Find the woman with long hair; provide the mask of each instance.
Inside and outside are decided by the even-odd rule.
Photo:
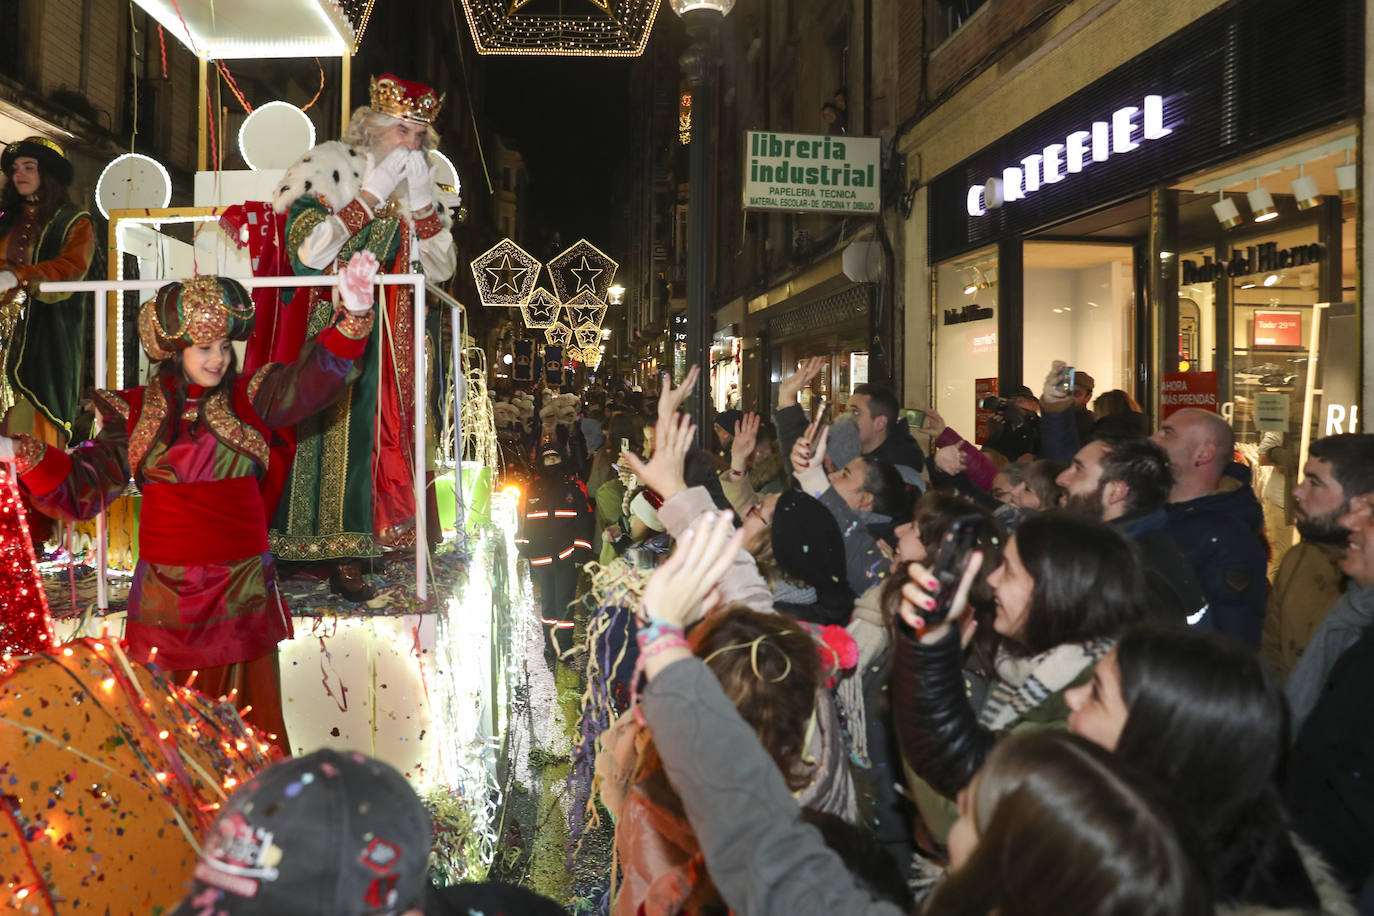
[[[166,285],[139,310],[140,337],[153,366],[149,384],[124,391],[97,391],[93,397],[100,421],[98,437],[67,452],[28,436],[0,440],[0,446],[13,454],[20,483],[40,511],[65,520],[92,519],[124,491],[131,477],[143,493],[140,554],[129,595],[125,637],[130,652],[140,663],[153,658],[183,683],[198,669],[197,687],[211,696],[236,694],[237,703],[254,707],[247,719],[286,745],[275,660],[275,645],[292,632],[288,612],[278,589],[261,487],[270,465],[268,442],[273,430],[291,426],[333,402],[357,376],[356,366],[372,330],[375,257],[361,252],[350,261],[340,286],[345,303],[338,316],[290,365],[270,364],[251,374],[239,375],[233,344],[251,333],[255,311],[247,289],[232,279],[204,276]]]
[[[969,606],[967,595],[981,566],[982,554],[973,553],[948,617],[927,627],[919,614],[934,608],[934,579],[923,565],[911,565],[895,637],[893,696],[897,728],[906,762],[919,779],[912,787],[924,823],[937,842],[943,842],[951,822],[953,799],[978,770],[999,737],[1021,729],[1063,727],[1069,714],[1064,692],[1091,677],[1092,669],[1124,627],[1143,618],[1143,573],[1130,544],[1108,525],[1058,512],[1043,512],[1026,519],[1007,542],[999,565],[986,577],[995,594],[994,632],[1001,637],[1001,652],[985,703],[975,711],[965,696],[961,639],[969,639],[978,628],[959,627]]]
[[[1151,775],[1194,815],[1204,841],[1217,902],[1280,910],[1339,912],[1346,901],[1315,855],[1293,842],[1276,785],[1286,751],[1286,706],[1280,687],[1251,649],[1214,633],[1155,624],[1133,627],[1124,633],[1113,650],[1098,662],[1091,682],[1067,691],[1070,730],[1104,747],[1134,767]]]
[[[950,880],[919,912],[925,914],[1136,916],[1202,916],[1212,911],[1206,882],[1189,831],[1161,804],[1147,782],[1127,773],[1117,760],[1087,742],[1061,733],[1040,732],[1010,737],[993,750],[982,773],[963,795],[963,817],[952,844],[955,856]],[[711,603],[711,593],[732,564],[743,538],[725,519],[703,521],[649,581],[641,613],[654,623],[655,636],[645,642],[645,672],[649,681],[639,704],[657,753],[701,849],[704,863],[726,904],[752,916],[896,916],[904,910],[874,896],[802,818],[782,773],[714,674],[691,650],[681,628]]]

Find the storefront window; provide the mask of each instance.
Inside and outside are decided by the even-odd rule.
[[[935,407],[944,419],[962,435],[982,441],[986,435],[986,412],[975,411],[981,397],[997,393],[998,359],[998,266],[996,249],[987,249],[964,258],[939,265],[936,270]]]
[[[1132,393],[1133,320],[1135,303],[1133,249],[1131,245],[1028,241],[1024,246],[1024,322],[1023,353],[1025,381],[1036,392],[1052,361],[1058,358],[1094,379],[1094,397],[1116,388]]]

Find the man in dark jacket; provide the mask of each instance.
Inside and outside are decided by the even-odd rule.
[[[1363,630],[1328,670],[1317,703],[1302,723],[1293,752],[1289,757],[1288,805],[1296,831],[1315,846],[1352,894],[1369,887],[1374,854],[1374,764],[1374,729],[1369,728],[1369,702],[1374,693],[1374,516],[1369,509],[1373,493],[1352,502],[1352,511],[1340,518],[1350,534],[1340,567],[1354,582],[1343,599],[1352,620],[1364,620]],[[1313,661],[1309,650],[1299,662],[1299,672]]]
[[[1207,619],[1211,627],[1259,649],[1267,599],[1267,545],[1264,539],[1262,510],[1250,486],[1250,469],[1233,461],[1234,435],[1229,425],[1216,413],[1188,407],[1170,415],[1151,438],[1167,452],[1175,480],[1169,494],[1167,529],[1199,575],[1210,609]]]
[[[572,648],[574,622],[570,604],[575,599],[578,569],[592,554],[591,542],[595,517],[583,485],[565,466],[564,454],[556,443],[548,443],[540,448],[539,461],[520,512],[519,529],[515,541],[518,553],[529,561],[533,580],[540,591],[541,609],[540,619],[546,634],[546,658],[563,657]]]
[[[855,420],[858,428],[864,457],[880,459],[896,466],[908,483],[914,483],[924,465],[924,455],[899,415],[899,405],[893,393],[879,385],[861,384],[855,388],[848,402],[848,411]]]
[[[1066,491],[1065,508],[1111,524],[1134,542],[1140,550],[1154,615],[1195,625],[1204,621],[1208,604],[1193,569],[1166,528],[1167,521],[1166,502],[1173,480],[1167,455],[1158,445],[1145,438],[1105,438],[1092,441],[1078,450],[1070,466],[1055,481]]]

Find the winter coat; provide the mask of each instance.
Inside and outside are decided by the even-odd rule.
[[[532,568],[560,562],[584,563],[592,554],[594,515],[585,490],[580,481],[562,472],[546,473],[541,474],[532,481],[524,498],[515,543],[519,554],[529,560]]]
[[[860,887],[838,855],[826,847],[819,831],[801,820],[801,809],[771,757],[725,695],[713,673],[698,658],[677,661],[657,674],[642,696],[642,707],[662,764],[680,798],[716,888],[733,911],[758,916],[901,916],[903,910],[889,903],[874,901],[868,891]]]
[[[1295,829],[1322,854],[1347,889],[1357,893],[1369,877],[1374,859],[1374,728],[1370,727],[1369,702],[1374,693],[1374,628],[1367,624],[1357,639],[1334,662],[1311,711],[1303,719],[1289,764],[1288,803]],[[1371,610],[1374,586],[1346,595],[1363,598],[1365,611]],[[1295,679],[1318,647],[1315,641],[1294,672]],[[1328,621],[1347,609],[1338,604]]]
[[[1215,492],[1185,502],[1168,504],[1167,530],[1183,553],[1191,562],[1209,603],[1209,611],[1201,624],[1259,649],[1267,596],[1267,547],[1263,538],[1263,514],[1249,483],[1250,469],[1233,462],[1228,468]]]
[[[1341,657],[1374,626],[1374,585],[1362,587],[1352,584],[1321,623],[1288,679],[1285,690],[1291,713],[1290,720],[1293,736],[1299,735],[1306,720],[1323,695],[1330,675]]]
[[[1266,616],[1262,636],[1262,656],[1280,679],[1287,679],[1326,615],[1340,599],[1346,578],[1340,568],[1342,548],[1336,545],[1316,543],[1303,540],[1285,554],[1269,591]]]
[[[954,819],[953,799],[980,768],[1000,735],[1026,730],[1066,727],[1069,712],[1064,691],[1090,679],[1096,661],[1111,649],[1111,641],[1094,639],[1082,644],[1067,643],[1027,659],[999,659],[997,677],[981,710],[975,710],[967,699],[958,628],[952,626],[945,638],[930,644],[919,642],[905,625],[895,627],[892,693],[896,728],[905,762],[916,779],[911,789],[927,828],[943,844]]]
[[[1166,529],[1167,514],[1164,508],[1143,515],[1119,518],[1112,525],[1133,541],[1140,550],[1146,582],[1152,603],[1151,615],[1176,622],[1197,624],[1203,621],[1208,608],[1208,602],[1192,566]]]

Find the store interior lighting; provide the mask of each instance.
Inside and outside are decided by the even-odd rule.
[[[1316,181],[1313,177],[1304,174],[1303,165],[1299,164],[1299,175],[1292,183],[1292,191],[1298,211],[1305,211],[1320,205],[1321,198]]]
[[[1271,287],[1277,284],[1280,279],[1280,274],[1276,273],[1268,274],[1263,281],[1263,285],[1266,287]]]
[[[1211,206],[1221,226],[1225,231],[1240,226],[1243,221],[1234,202],[1226,197],[1223,191],[1218,202]]]
[[[1356,199],[1357,193],[1357,167],[1350,163],[1350,151],[1346,150],[1345,165],[1336,168],[1335,170],[1340,198],[1344,201],[1352,201]]]
[[[1247,193],[1248,202],[1252,213],[1252,217],[1255,222],[1265,222],[1277,218],[1278,214],[1272,196],[1269,191],[1262,187],[1258,178],[1255,181],[1255,188]]]

